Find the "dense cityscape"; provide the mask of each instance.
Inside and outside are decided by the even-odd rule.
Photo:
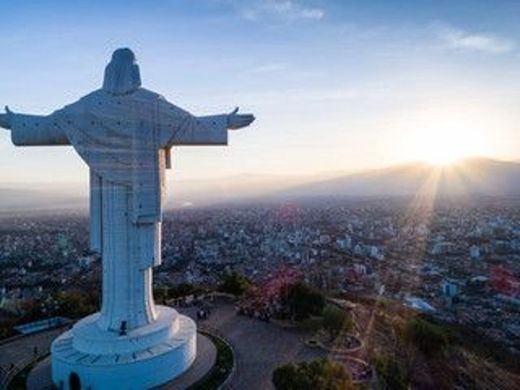
[[[513,353],[520,353],[520,204],[518,199],[483,198],[475,200],[395,199],[379,199],[323,200],[319,201],[178,210],[165,214],[163,225],[163,264],[154,270],[156,296],[161,290],[184,284],[216,289],[226,274],[236,271],[254,283],[263,281],[278,273],[291,271],[308,284],[332,295],[383,297],[444,322],[466,325],[504,346]],[[0,320],[4,322],[4,337],[12,333],[13,318],[24,318],[24,311],[37,309],[33,320],[60,313],[59,303],[55,298],[57,291],[91,291],[100,288],[100,258],[88,252],[88,225],[86,216],[71,213],[60,215],[3,215],[0,227]]]

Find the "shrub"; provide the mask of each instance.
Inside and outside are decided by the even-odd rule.
[[[353,325],[350,316],[343,310],[331,305],[327,305],[323,311],[323,324],[325,329],[329,334],[331,339],[337,337],[342,330],[350,331]]]
[[[305,362],[296,364],[292,363],[286,364],[279,367],[273,372],[272,380],[274,385],[277,390],[348,390],[354,388],[349,375],[341,364],[325,359],[320,359],[309,363]]]
[[[232,272],[232,273],[226,276],[221,287],[222,291],[228,293],[232,294],[236,296],[240,296],[246,292],[250,288],[250,284],[248,280],[243,276],[236,272]]]
[[[439,354],[443,353],[448,345],[447,336],[442,328],[427,321],[419,318],[414,318],[409,320],[406,326],[404,335],[406,340],[413,345],[429,358]]]
[[[389,358],[385,357],[376,360],[374,365],[379,379],[382,383],[386,389],[399,390],[404,390],[408,389],[408,380],[405,371],[398,362],[394,359]]]
[[[302,321],[301,326],[302,329],[309,332],[315,332],[319,330],[323,327],[323,318],[321,317],[316,316],[312,316]]]
[[[302,321],[314,315],[319,315],[322,313],[325,303],[325,298],[321,292],[302,283],[299,282],[294,285],[291,288],[288,295],[288,302],[289,309],[293,317],[297,321]]]

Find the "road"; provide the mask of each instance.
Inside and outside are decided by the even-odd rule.
[[[229,387],[233,389],[264,390],[273,388],[271,381],[272,372],[278,366],[289,361],[307,361],[326,356],[324,350],[307,347],[304,343],[306,335],[294,329],[286,329],[274,324],[243,316],[236,316],[233,304],[222,303],[215,306],[209,318],[199,324],[216,329],[230,342],[234,350],[237,362],[237,367]],[[63,332],[63,328],[50,331],[28,336],[0,346],[0,366],[6,370],[12,362],[16,364],[33,355],[35,345],[40,353],[48,353],[52,340]],[[195,308],[179,309],[179,311],[194,318],[196,310]]]
[[[55,329],[22,337],[8,343],[0,345],[0,383],[2,383],[7,373],[13,364],[16,368],[23,369],[21,366],[27,364],[35,354],[35,346],[37,349],[38,355],[48,354],[52,341],[59,335],[64,332],[65,328],[61,328]]]
[[[304,343],[306,335],[294,329],[286,329],[273,324],[243,316],[236,316],[233,304],[220,304],[214,308],[209,318],[201,323],[206,326],[218,329],[234,348],[237,362],[237,370],[230,383],[230,388],[237,389],[260,390],[273,389],[271,378],[273,370],[281,364],[293,361],[307,361],[326,356],[326,352],[320,349],[307,347]],[[193,317],[195,312],[194,308],[178,310]]]

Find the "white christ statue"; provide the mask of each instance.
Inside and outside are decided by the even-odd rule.
[[[115,50],[105,70],[103,86],[73,103],[46,116],[30,115],[14,113],[6,106],[6,114],[0,114],[0,127],[11,130],[12,143],[19,146],[33,146],[72,145],[90,169],[90,247],[102,255],[103,273],[101,312],[85,318],[53,343],[52,351],[53,381],[61,388],[73,388],[71,375],[76,375],[84,388],[135,388],[152,387],[171,379],[187,369],[195,358],[196,332],[193,322],[170,308],[154,305],[152,291],[152,268],[161,263],[161,225],[165,186],[165,169],[171,168],[170,151],[173,146],[192,145],[227,145],[227,129],[239,129],[247,126],[255,120],[252,114],[239,115],[236,109],[229,114],[196,116],[170,103],[162,96],[141,87],[140,72],[133,53],[129,48]],[[163,373],[155,372],[160,367],[165,368]]]

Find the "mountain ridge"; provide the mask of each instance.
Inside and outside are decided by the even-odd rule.
[[[520,162],[512,161],[503,161],[489,158],[473,157],[443,167],[418,161],[341,175],[327,173],[305,177],[293,177],[281,175],[243,175],[206,181],[201,180],[173,181],[173,185],[168,188],[169,197],[168,207],[201,206],[225,203],[252,201],[279,201],[318,197],[357,197],[412,196],[420,193],[456,196],[461,195],[520,196]],[[40,183],[33,185],[8,185],[0,186],[0,211],[47,209],[72,209],[83,210],[88,207],[86,186],[72,187],[50,185],[46,186]]]
[[[408,196],[420,193],[435,192],[440,195],[489,195],[493,196],[510,195],[520,195],[520,163],[512,161],[504,161],[480,157],[471,157],[450,165],[440,166],[423,162],[415,162],[375,169],[299,186],[280,192],[279,196],[301,197],[316,196]]]

